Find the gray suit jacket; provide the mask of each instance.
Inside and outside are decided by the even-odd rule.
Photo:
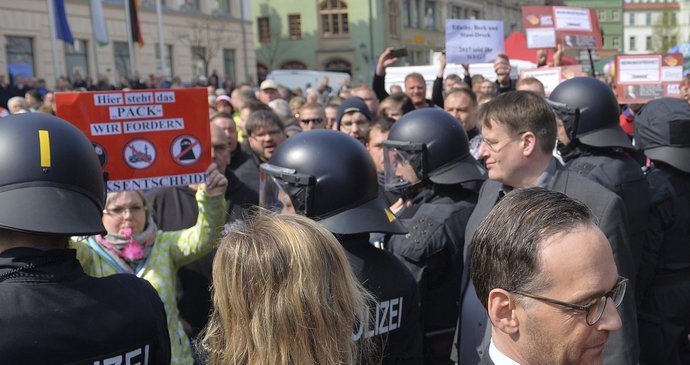
[[[559,169],[556,173],[552,182],[551,190],[564,193],[570,197],[579,200],[591,209],[598,222],[598,226],[608,239],[612,247],[615,261],[620,275],[634,281],[635,276],[633,259],[629,243],[627,219],[623,202],[617,195],[598,184],[571,171]],[[634,283],[629,287],[623,302],[619,309],[624,327],[620,331],[611,333],[604,355],[604,363],[620,365],[637,364],[639,353],[636,312],[634,297]],[[479,224],[487,215],[498,200],[501,183],[491,180],[487,180],[482,187],[477,205],[467,224],[465,238],[463,275],[461,285],[461,299],[470,281],[469,268],[470,241]],[[487,354],[491,331],[491,326],[485,326],[486,332],[483,341],[477,349]],[[461,317],[459,317],[456,329],[456,338],[459,334]],[[453,351],[457,351],[457,337]]]

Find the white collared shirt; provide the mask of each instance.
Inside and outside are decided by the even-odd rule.
[[[500,351],[495,345],[491,338],[489,349],[489,355],[491,359],[495,365],[520,365],[520,364],[507,356]]]

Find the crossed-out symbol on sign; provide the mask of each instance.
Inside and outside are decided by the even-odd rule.
[[[126,144],[124,152],[124,161],[131,167],[137,169],[144,169],[150,167],[154,162],[156,158],[156,153],[155,146],[149,141],[142,139],[135,139]]]

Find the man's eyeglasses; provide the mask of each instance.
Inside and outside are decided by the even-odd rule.
[[[262,139],[268,136],[272,137],[276,137],[284,133],[282,130],[278,129],[274,130],[272,130],[259,133],[257,133],[250,135],[251,138],[258,139]]]
[[[142,206],[140,206],[136,205],[138,206],[127,207],[129,208],[121,207],[110,209],[105,209],[104,208],[103,213],[115,217],[121,217],[125,215],[125,213],[129,213],[131,215],[135,215],[143,213],[146,209]]]
[[[504,141],[509,140],[510,140],[527,132],[528,131],[522,131],[513,136],[508,137],[501,141],[490,141],[486,139],[482,136],[480,134],[480,142],[485,144],[489,150],[495,153],[499,153],[502,149],[510,143],[510,142],[503,145],[503,146],[499,148],[495,147]]]
[[[309,124],[320,124],[324,121],[323,120],[322,118],[316,118],[312,119],[300,119],[300,123],[302,123],[306,125]]]
[[[612,299],[615,306],[619,307],[625,295],[628,279],[619,276],[619,280],[612,290],[599,297],[592,300],[587,305],[581,305],[565,302],[517,290],[509,292],[519,295],[549,303],[572,309],[578,310],[586,312],[586,323],[591,326],[597,323],[602,316],[605,310],[608,298]]]

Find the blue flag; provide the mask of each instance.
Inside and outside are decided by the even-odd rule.
[[[74,45],[74,41],[67,19],[65,12],[64,0],[53,0],[54,8],[55,23],[56,29],[57,39],[60,39],[69,44]]]

